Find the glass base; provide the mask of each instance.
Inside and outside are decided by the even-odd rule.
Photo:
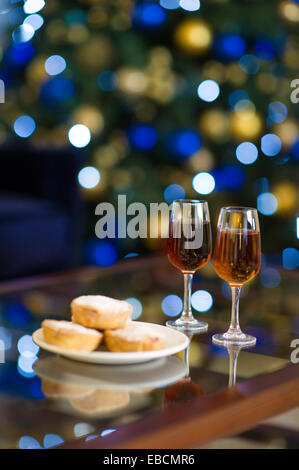
[[[225,346],[238,346],[242,347],[249,346],[254,346],[256,343],[256,338],[250,335],[249,335],[242,333],[231,333],[227,332],[223,334],[217,334],[213,335],[212,340],[214,344]]]
[[[176,320],[171,320],[166,322],[166,326],[190,332],[204,332],[208,330],[208,324],[205,322],[197,320],[193,318],[186,320],[180,318]]]

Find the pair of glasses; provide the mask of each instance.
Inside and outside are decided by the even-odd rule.
[[[256,209],[241,207],[225,207],[221,209],[218,221],[216,238],[214,250],[214,265],[217,275],[228,282],[232,291],[232,310],[230,327],[226,333],[213,335],[213,342],[220,345],[231,344],[245,346],[250,346],[255,344],[257,338],[243,333],[240,328],[239,319],[239,301],[241,289],[244,283],[252,279],[259,271],[261,259],[260,228]],[[167,321],[167,326],[195,332],[202,332],[208,330],[208,324],[193,317],[191,306],[191,298],[192,280],[194,273],[209,262],[212,252],[212,242],[210,220],[208,205],[206,201],[188,200],[174,200],[171,211],[167,249],[170,262],[184,273],[184,307],[180,318],[174,321]]]

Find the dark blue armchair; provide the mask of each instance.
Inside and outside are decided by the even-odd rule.
[[[68,148],[60,150],[43,150],[32,148],[26,144],[22,146],[4,146],[0,148],[0,280],[60,270],[71,267],[77,262],[83,223],[83,204],[78,186],[77,175],[82,163],[82,158],[80,154]]]

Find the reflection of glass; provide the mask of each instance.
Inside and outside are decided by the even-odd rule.
[[[261,259],[260,234],[258,215],[256,209],[241,207],[226,207],[221,209],[218,225],[214,251],[214,264],[216,272],[219,276],[230,284],[232,291],[232,306],[231,323],[227,332],[223,334],[217,334],[213,336],[213,341],[217,344],[224,345],[228,344],[243,345],[253,345],[257,342],[255,337],[245,334],[241,331],[239,323],[239,302],[240,292],[243,284],[253,278],[259,271]]]
[[[250,346],[246,346],[234,345],[229,344],[224,346],[226,347],[228,353],[229,359],[229,376],[228,387],[230,388],[236,385],[237,371],[238,358],[241,350],[250,348]]]
[[[193,334],[191,333],[186,333],[190,340],[188,347],[184,350],[184,364],[185,362],[187,372],[185,377],[181,379],[176,383],[169,386],[165,389],[164,398],[164,403],[165,407],[168,407],[182,403],[190,401],[198,396],[202,396],[204,393],[200,386],[193,381],[189,375],[189,354],[191,341]]]
[[[228,388],[233,387],[236,383],[237,371],[237,367],[238,357],[240,352],[242,348],[239,346],[228,346],[227,348],[229,356],[229,379]]]
[[[195,319],[192,314],[191,305],[191,291],[192,279],[195,271],[199,269],[209,261],[211,254],[211,233],[209,211],[207,202],[194,200],[175,200],[172,205],[172,209],[170,219],[168,243],[167,246],[169,259],[172,264],[183,272],[184,278],[184,306],[182,314],[180,318],[174,321],[168,321],[166,325],[186,330],[202,331],[206,331],[208,327],[207,323]]]

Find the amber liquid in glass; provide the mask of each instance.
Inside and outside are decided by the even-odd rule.
[[[231,285],[240,285],[253,278],[258,273],[261,261],[260,239],[259,232],[252,230],[228,229],[217,232],[214,251],[214,258],[213,262],[218,276],[225,280]]]
[[[193,248],[187,249],[185,247],[185,243],[191,240],[184,235],[184,229],[181,230],[181,237],[175,237],[174,234],[177,233],[175,223],[170,226],[167,246],[168,256],[169,259],[172,264],[185,273],[192,273],[203,266],[209,261],[211,254],[211,237],[210,222],[204,222],[197,228],[195,223],[191,223],[191,227],[193,232],[196,230],[203,230],[202,246],[194,249]]]

